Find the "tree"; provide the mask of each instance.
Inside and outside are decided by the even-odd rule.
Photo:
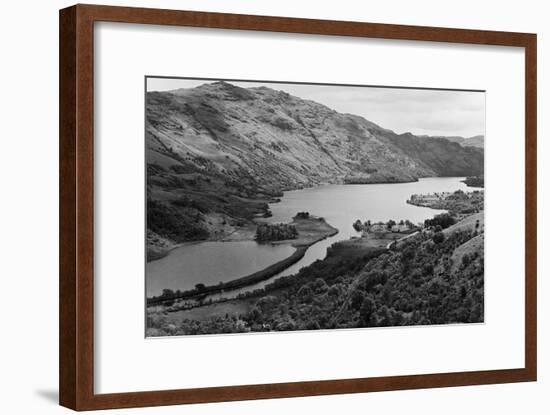
[[[359,290],[355,290],[352,295],[351,300],[351,308],[354,310],[358,310],[361,308],[363,301],[363,293]]]
[[[358,232],[362,231],[364,228],[364,226],[358,218],[353,224],[353,228]]]
[[[362,304],[359,311],[359,322],[361,326],[368,326],[372,325],[371,320],[375,307],[374,301],[367,297],[363,299]]]
[[[439,244],[443,242],[445,238],[444,234],[441,232],[437,232],[433,235],[432,239],[434,243]]]
[[[393,323],[392,314],[386,305],[383,305],[378,311],[378,315],[381,316],[381,320],[379,324],[380,326],[384,327],[391,326]]]
[[[162,297],[168,297],[166,298],[172,297],[175,295],[174,291],[170,289],[163,289],[162,293]]]

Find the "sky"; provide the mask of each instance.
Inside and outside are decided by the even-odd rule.
[[[385,128],[400,133],[410,132],[417,135],[448,136],[457,136],[470,137],[476,135],[485,135],[485,92],[390,88],[386,87],[311,85],[262,82],[242,82],[226,81],[244,88],[264,86],[277,90],[281,90],[298,97],[315,101],[342,113],[348,113],[361,116]],[[166,91],[181,88],[191,88],[214,81],[208,80],[165,78],[147,78],[147,91]]]

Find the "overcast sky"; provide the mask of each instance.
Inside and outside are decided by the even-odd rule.
[[[311,85],[227,81],[242,88],[264,86],[277,90],[282,90],[292,95],[321,103],[339,112],[359,115],[383,127],[399,133],[410,132],[418,135],[425,134],[430,135],[463,136],[485,135],[485,93],[479,92],[409,89],[378,87],[363,87]],[[148,91],[164,91],[182,88],[191,88],[214,81],[156,78],[148,78],[147,87]]]

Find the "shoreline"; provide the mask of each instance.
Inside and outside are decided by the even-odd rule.
[[[288,257],[281,260],[263,269],[248,275],[222,283],[216,285],[206,286],[199,291],[195,290],[191,290],[183,292],[179,295],[167,298],[147,298],[147,307],[161,305],[166,302],[188,299],[194,299],[198,297],[204,297],[208,295],[240,288],[257,283],[274,276],[303,258],[308,248],[309,247],[299,247]]]
[[[315,305],[320,295],[324,295],[333,286],[345,284],[344,290],[339,290],[330,312],[325,314],[327,328],[335,329],[348,327],[333,325],[351,308],[351,298],[361,284],[366,283],[365,275],[374,275],[385,266],[385,261],[375,261],[368,269],[363,266],[379,255],[392,250],[404,252],[403,242],[412,238],[415,249],[431,239],[431,233],[421,236],[419,240],[414,241],[421,232],[414,232],[391,242],[394,248],[381,243],[382,239],[378,240],[377,246],[363,246],[362,253],[337,251],[335,259],[331,259],[328,254],[323,263],[308,271],[295,281],[291,279],[281,284],[275,284],[267,290],[251,291],[242,297],[232,298],[224,298],[214,301],[202,299],[194,303],[167,303],[149,307],[147,312],[153,322],[148,328],[148,336],[159,336],[164,334],[158,331],[167,327],[171,330],[182,329],[176,334],[211,334],[225,332],[216,330],[221,327],[225,330],[227,322],[238,323],[237,330],[231,332],[242,332],[243,327],[247,328],[246,332],[276,331],[281,329],[279,321],[287,322],[287,316],[281,316],[279,306],[284,304],[284,310],[293,310],[297,313],[302,313],[301,320],[293,320],[305,326],[286,326],[289,330],[316,329],[323,327],[309,327],[309,304]],[[448,238],[456,234],[459,239],[452,240],[448,246],[453,250],[450,266],[456,270],[463,265],[463,257],[468,254],[471,261],[477,260],[472,253],[483,251],[483,214],[479,213],[444,230]],[[345,280],[337,280],[335,276],[340,274],[345,263],[344,274],[350,273]],[[429,281],[439,279],[438,275],[432,272],[424,277]],[[402,272],[398,269],[392,277],[399,284]],[[306,286],[309,291],[309,297],[296,294]],[[383,326],[378,324],[381,320],[370,320],[368,327]],[[479,227],[481,234],[472,236],[470,232]],[[410,319],[411,314],[406,310],[402,310],[403,316]],[[447,263],[446,253],[442,253],[439,259]],[[415,266],[421,272],[425,266],[424,262]],[[477,265],[472,268],[476,273],[481,268]],[[343,244],[361,242],[352,240]],[[465,275],[465,280],[470,281],[469,275]],[[398,255],[395,259],[404,262]],[[367,274],[362,275],[364,270],[368,270]],[[390,237],[397,237],[394,232]],[[319,283],[320,278],[326,283]],[[378,298],[383,299],[382,292]],[[381,315],[386,314],[382,308]],[[272,320],[261,320],[266,317]]]
[[[202,243],[211,242],[231,242],[240,241],[253,240],[253,232],[250,225],[240,227],[236,228],[231,232],[225,235],[219,236],[217,237],[200,240],[187,241],[179,243],[175,243],[170,246],[165,248],[160,252],[155,252],[156,257],[149,259],[152,251],[149,247],[146,247],[147,253],[147,264],[164,258],[170,254],[174,250],[181,247],[190,246]],[[234,237],[232,236],[238,233],[248,233],[248,232],[252,235],[248,236]]]
[[[304,257],[309,247],[320,241],[335,235],[340,231],[333,227],[322,218],[312,217],[307,219],[298,219],[294,218],[293,222],[298,228],[302,230],[303,235],[294,240],[274,241],[272,245],[289,244],[296,249],[291,255],[267,267],[253,273],[226,282],[204,287],[200,290],[194,289],[185,291],[168,298],[166,297],[161,298],[157,297],[147,298],[147,306],[159,305],[165,302],[183,299],[191,299],[203,297],[208,295],[225,291],[229,291],[255,284],[273,277],[296,263]],[[311,224],[318,226],[322,224],[327,230],[316,231],[313,235],[310,228]],[[188,245],[210,241],[194,241],[181,244],[177,247]],[[214,240],[221,242],[232,242],[226,238]]]
[[[290,223],[297,225],[301,231],[300,236],[296,239],[269,242],[274,245],[289,244],[297,249],[291,255],[263,269],[247,275],[213,286],[207,286],[199,291],[195,289],[188,290],[183,292],[178,295],[177,299],[207,297],[208,295],[226,291],[230,291],[270,279],[296,263],[303,258],[309,247],[322,240],[335,235],[340,231],[330,225],[322,218],[313,216],[307,219],[299,219],[294,217]],[[207,242],[231,242],[249,240],[254,240],[254,232],[251,225],[250,224],[234,229],[231,233],[221,236],[204,240],[190,241],[177,244],[169,248],[163,255],[148,262],[159,260],[170,254],[176,248]],[[308,235],[304,231],[304,223],[310,223],[320,221],[331,230],[323,233],[319,238],[319,230],[314,231]],[[448,209],[414,203],[406,199],[406,203],[420,207],[426,207],[431,209],[448,211]],[[147,298],[147,303],[149,306],[151,299],[157,302],[170,301],[166,297],[161,300],[159,296]],[[422,177],[414,181],[416,181],[429,178]],[[394,241],[388,241],[390,246]],[[399,184],[397,181],[391,184]],[[347,184],[353,186],[358,184]],[[379,184],[377,183],[367,183],[370,184]],[[353,242],[349,239],[348,243]]]
[[[207,242],[230,242],[242,240],[254,240],[253,235],[254,231],[250,229],[251,223],[244,226],[237,227],[230,233],[215,237],[210,237],[204,240],[188,241],[174,244],[170,247],[151,249],[146,243],[146,261],[147,263],[159,260],[167,256],[174,250],[180,247]],[[370,182],[347,182],[344,177],[341,180],[322,182],[309,186],[299,186],[295,188],[291,188],[282,190],[283,196],[272,198],[271,203],[276,203],[280,202],[280,197],[283,197],[285,192],[291,191],[308,189],[320,186],[335,184],[355,186],[360,185],[393,184],[399,184],[414,183],[424,179],[437,178],[459,178],[463,183],[467,176],[427,176],[423,177],[417,177],[412,180],[381,180]],[[234,234],[250,232],[250,236],[241,236],[237,238],[232,237]],[[410,204],[421,207],[428,207],[437,209],[429,206],[416,205],[410,202]],[[253,219],[253,223],[256,224],[256,219]]]

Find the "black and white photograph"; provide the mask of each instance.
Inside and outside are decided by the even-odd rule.
[[[3,4],[2,91],[2,206],[3,341],[0,366],[5,379],[0,414],[64,415],[73,412],[154,415],[402,414],[451,415],[545,415],[550,405],[550,359],[540,358],[550,343],[550,316],[549,283],[550,257],[542,247],[550,247],[550,160],[550,116],[550,28],[544,2],[473,2],[449,9],[436,0],[375,2],[194,0],[79,2],[30,0]]]
[[[407,87],[298,83],[148,76],[145,80],[146,233],[145,288],[146,337],[287,331],[349,329],[484,323],[484,191],[485,91]]]

